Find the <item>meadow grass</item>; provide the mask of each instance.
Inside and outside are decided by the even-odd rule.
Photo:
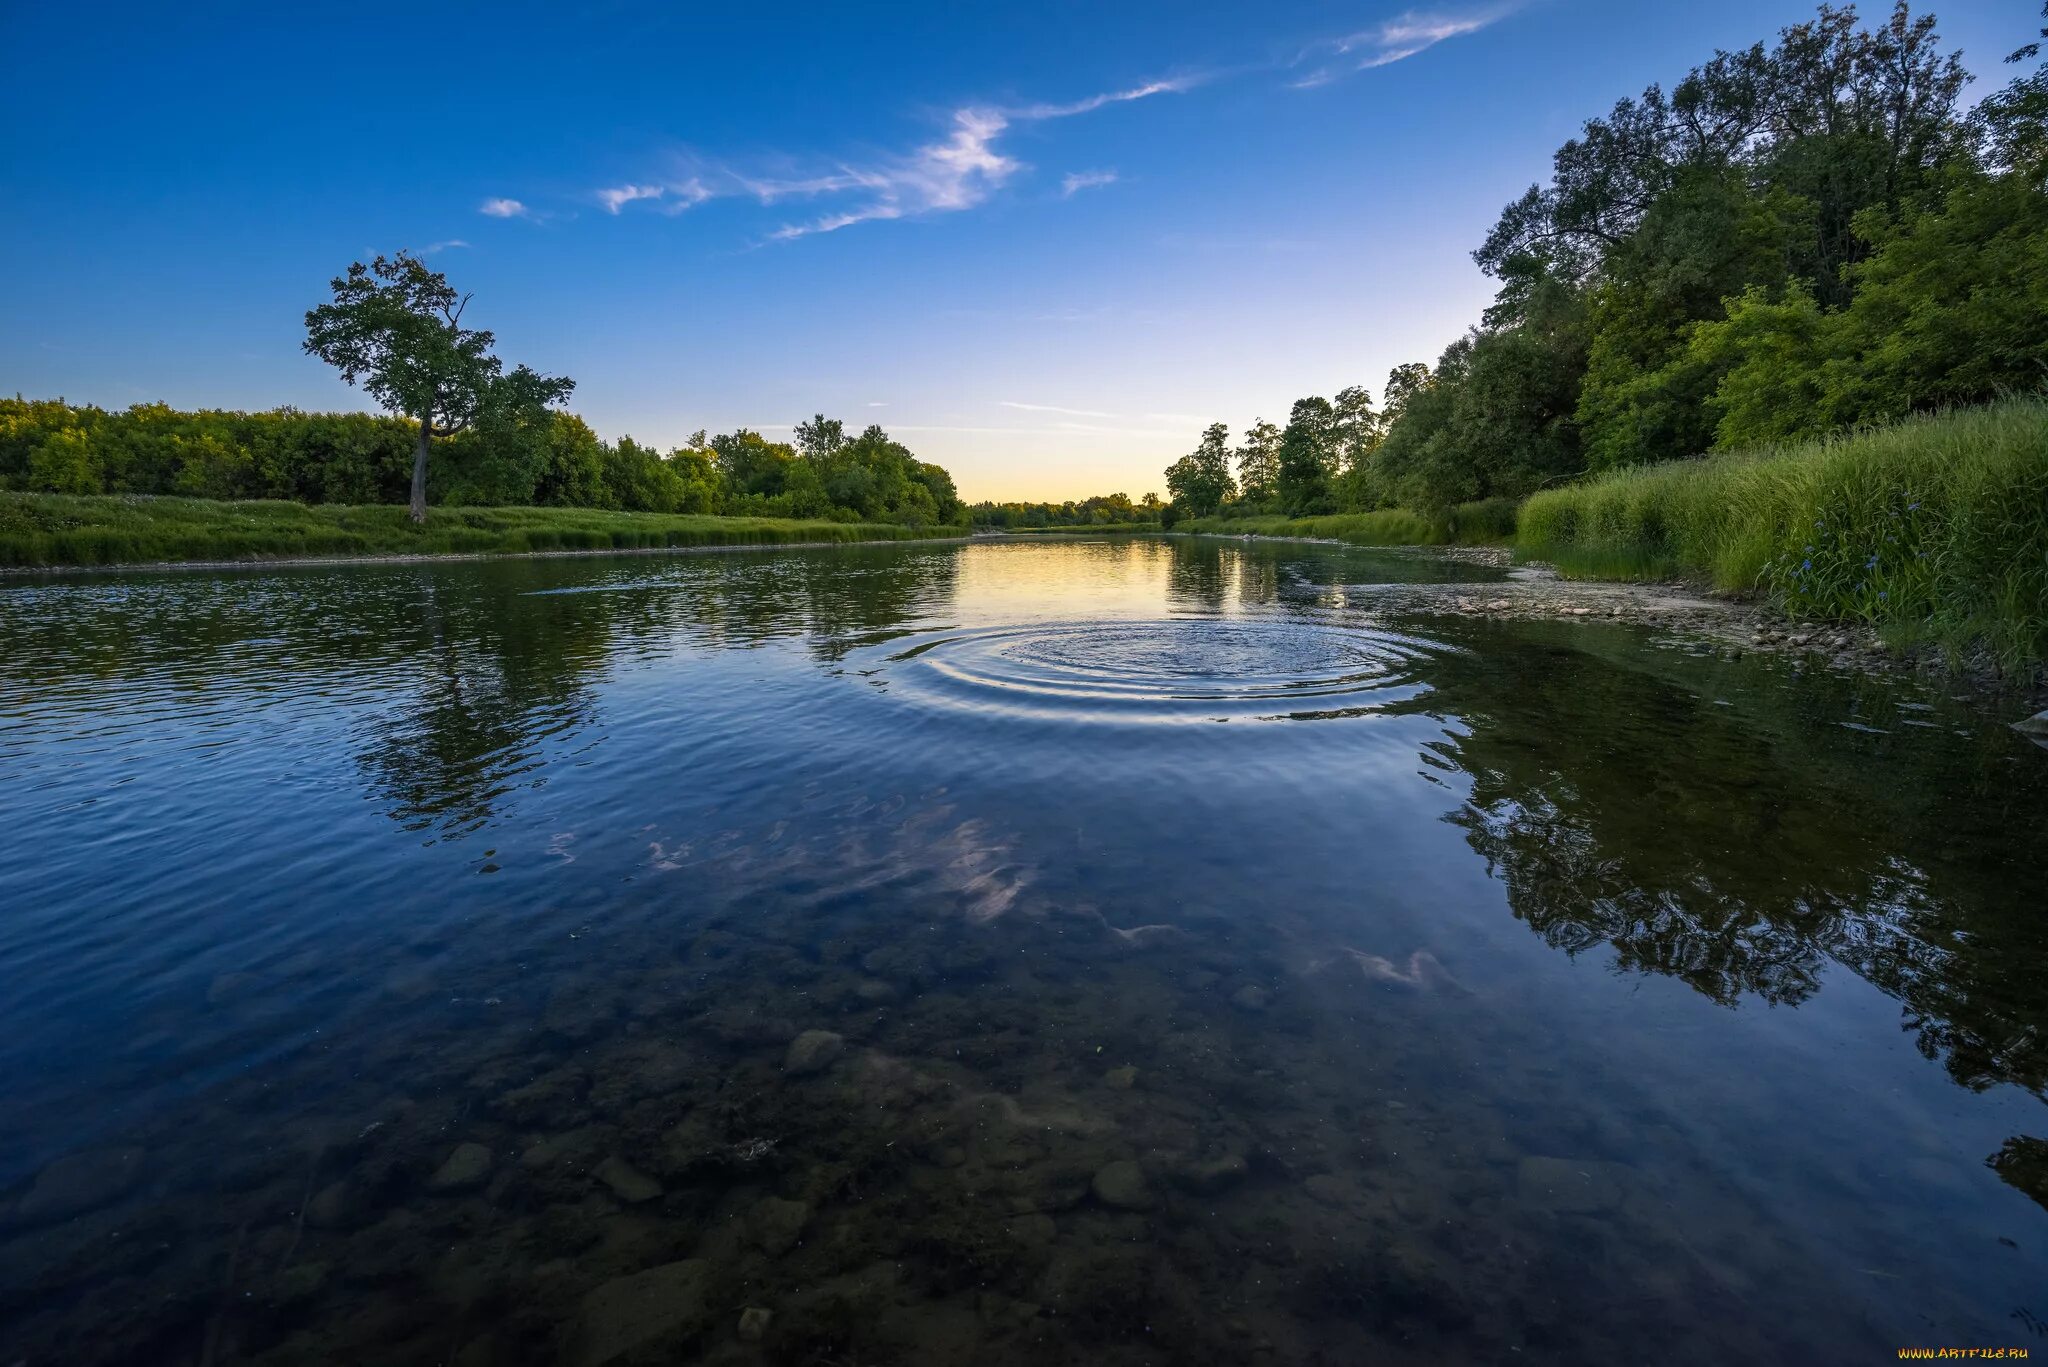
[[[1509,499],[1493,499],[1457,505],[1443,512],[1425,513],[1400,508],[1307,517],[1206,517],[1182,522],[1176,530],[1231,535],[1249,534],[1334,540],[1365,546],[1472,544],[1499,544],[1513,539],[1516,528],[1516,501]]]
[[[52,567],[188,561],[240,561],[341,556],[473,554],[903,540],[965,534],[962,529],[768,518],[622,512],[579,508],[432,508],[424,526],[414,526],[400,506],[307,505],[280,501],[218,501],[156,496],[85,496],[0,492],[0,567]]]
[[[1550,561],[1569,577],[1635,579],[1690,577],[1731,592],[1757,593],[1796,617],[1867,621],[1900,641],[1929,640],[1954,653],[1982,644],[2009,666],[2048,659],[2048,399],[2030,397],[1913,418],[1898,424],[1801,444],[1628,469],[1532,496],[1521,508],[1517,552]]]

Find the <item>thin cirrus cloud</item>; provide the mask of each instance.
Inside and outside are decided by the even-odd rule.
[[[1366,30],[1311,45],[1298,60],[1319,59],[1323,64],[1291,84],[1299,89],[1324,85],[1350,72],[1378,68],[1412,57],[1446,40],[1478,32],[1512,13],[1516,5],[1503,4],[1481,9],[1458,12],[1434,11],[1410,11]]]
[[[978,207],[1029,167],[1000,144],[1018,126],[1091,114],[1110,106],[1181,93],[1234,74],[1311,67],[1290,85],[1303,89],[1327,84],[1345,75],[1402,61],[1449,39],[1477,32],[1517,11],[1525,0],[1499,0],[1486,8],[1460,10],[1412,10],[1367,29],[1310,43],[1291,61],[1173,76],[1062,103],[980,104],[955,108],[945,135],[904,152],[861,163],[840,162],[795,175],[757,173],[682,157],[692,173],[632,181],[590,192],[611,217],[640,202],[663,214],[676,215],[715,198],[749,198],[764,206],[800,201],[840,200],[807,219],[782,223],[767,234],[766,241],[788,241],[837,231],[863,223],[906,219]],[[1098,169],[1069,172],[1060,181],[1061,198],[1118,182],[1116,170]],[[479,211],[493,218],[546,218],[515,198],[485,199]]]
[[[1063,406],[1012,401],[998,401],[998,406],[1020,411],[1040,413],[1049,413],[1075,417],[1114,418],[1115,414],[1094,410],[1085,410]]]
[[[1113,170],[1092,170],[1088,171],[1068,173],[1062,180],[1062,197],[1071,197],[1081,190],[1106,186],[1116,183],[1119,174]]]
[[[715,196],[715,192],[695,177],[656,184],[627,184],[598,190],[594,193],[601,205],[612,215],[618,215],[624,206],[637,201],[661,201],[659,211],[671,215],[683,212]]]
[[[746,197],[765,205],[840,197],[851,201],[802,221],[785,223],[767,234],[775,242],[837,231],[860,223],[892,220],[975,208],[1028,167],[998,146],[999,139],[1021,125],[1084,115],[1109,106],[1187,90],[1202,82],[1201,76],[1182,76],[1103,93],[1067,103],[1039,103],[1014,106],[976,105],[954,109],[946,135],[902,153],[861,164],[842,163],[809,175],[776,176],[723,167],[701,167],[688,178],[627,183],[594,191],[597,201],[614,216],[635,202],[656,201],[661,212],[674,213],[715,197]],[[1064,194],[1114,181],[1115,172],[1090,171],[1068,176],[1062,184]]]

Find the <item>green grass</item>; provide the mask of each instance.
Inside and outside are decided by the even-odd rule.
[[[1693,578],[1725,591],[1757,593],[1794,616],[1870,622],[1898,640],[1928,639],[1953,652],[1985,644],[2008,666],[2048,659],[2048,399],[2021,398],[1796,445],[1630,469],[1532,496],[1521,509],[1517,550],[1555,563],[1567,576],[1589,578]]]
[[[434,508],[419,528],[396,506],[305,505],[279,501],[222,502],[171,497],[53,495],[0,492],[0,566],[41,567],[403,554],[460,554],[902,540],[964,534],[962,529],[766,518],[618,512],[571,508]]]
[[[1421,513],[1401,508],[1301,518],[1271,517],[1207,517],[1182,522],[1177,530],[1232,535],[1250,534],[1336,540],[1366,546],[1471,544],[1501,544],[1515,537],[1517,504],[1511,499],[1494,499],[1462,504],[1440,513]]]

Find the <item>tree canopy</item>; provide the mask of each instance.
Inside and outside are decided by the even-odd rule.
[[[307,312],[304,350],[338,367],[347,383],[360,385],[388,411],[413,420],[418,426],[410,496],[411,516],[416,523],[425,519],[427,466],[433,438],[465,432],[486,415],[513,421],[539,413],[574,392],[574,380],[542,376],[523,364],[507,375],[501,360],[492,354],[494,334],[461,324],[471,296],[457,293],[442,273],[432,271],[417,257],[402,250],[392,257],[377,256],[368,266],[358,260],[331,282],[332,300]]]
[[[1812,435],[2039,387],[2048,379],[2048,75],[2035,42],[2009,56],[2024,72],[1965,112],[1960,101],[1970,73],[1941,43],[1936,20],[1900,1],[1867,26],[1852,6],[1825,5],[1769,42],[1715,54],[1667,88],[1656,83],[1590,120],[1553,155],[1550,175],[1507,205],[1472,258],[1499,286],[1491,307],[1434,362],[1397,367],[1375,415],[1358,389],[1296,403],[1286,431],[1245,439],[1228,512],[1263,513],[1443,506],[1475,498],[1517,497],[1584,472]]]

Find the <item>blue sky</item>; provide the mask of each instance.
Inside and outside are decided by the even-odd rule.
[[[757,427],[776,438],[814,411],[887,427],[976,498],[1056,498],[1163,488],[1160,470],[1212,421],[1283,420],[1293,398],[1363,382],[1376,394],[1390,365],[1433,357],[1475,317],[1492,291],[1467,257],[1502,204],[1545,173],[1553,147],[1616,99],[1810,15],[1810,4],[1731,0],[1703,6],[1560,0],[1429,5],[1262,3],[820,6],[607,4],[570,19],[545,6],[414,6],[383,20],[338,7],[9,6],[0,53],[0,241],[14,274],[0,301],[0,390],[116,406],[160,398],[180,406],[366,408],[369,402],[299,350],[303,313],[350,260],[401,247],[433,252],[509,359],[578,380],[573,406],[605,435],[676,444],[697,428]],[[1937,7],[1983,91],[2010,75],[1997,59],[2039,27],[2033,0]]]

